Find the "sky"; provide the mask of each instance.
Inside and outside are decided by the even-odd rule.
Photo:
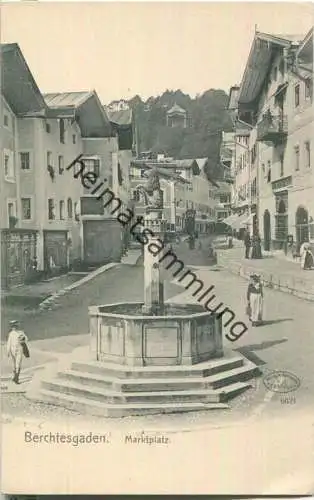
[[[43,93],[50,92],[77,91],[95,89],[103,103],[107,104],[112,100],[131,97],[138,93],[144,100],[153,95],[160,95],[163,91],[180,89],[193,96],[211,88],[217,88],[229,91],[230,86],[240,83],[253,39],[256,25],[258,30],[270,33],[305,34],[314,23],[314,3],[261,2],[244,3],[200,2],[138,2],[134,3],[112,2],[15,2],[1,4],[1,43],[18,42],[39,87]]]

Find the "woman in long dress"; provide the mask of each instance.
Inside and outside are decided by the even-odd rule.
[[[301,246],[300,250],[301,262],[301,267],[303,270],[307,270],[312,268],[314,264],[314,259],[313,254],[310,248],[310,244],[308,242],[304,242]]]
[[[247,291],[247,298],[248,306],[250,310],[250,319],[252,323],[252,326],[256,326],[262,322],[263,306],[263,289],[261,281],[260,276],[256,274],[252,274],[250,280]]]

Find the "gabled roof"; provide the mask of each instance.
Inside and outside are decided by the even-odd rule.
[[[114,123],[121,126],[127,125],[131,125],[132,123],[132,108],[124,110],[116,111],[107,111],[107,112],[110,122]]]
[[[46,104],[18,44],[16,43],[1,44],[1,59],[2,73],[1,90],[6,100],[14,113],[18,116],[45,114]]]
[[[172,107],[172,108],[167,111],[167,114],[175,114],[177,113],[182,114],[186,114],[186,111],[178,105],[175,103]]]
[[[45,101],[49,110],[48,116],[54,118],[69,118],[76,119],[80,127],[83,138],[94,137],[110,137],[112,133],[108,116],[99,99],[95,90],[90,91],[57,93],[44,94]]]
[[[297,35],[273,35],[265,33],[256,32],[251,48],[249,56],[239,90],[238,101],[240,105],[248,105],[256,100],[261,90],[267,73],[271,63],[274,51],[277,48],[288,48],[294,45],[298,46],[298,42],[304,37]]]
[[[227,109],[229,110],[233,110],[237,109],[238,101],[238,96],[240,88],[240,86],[239,85],[235,85],[230,88],[228,102]]]
[[[70,107],[77,108],[91,96],[93,92],[87,91],[80,92],[74,92],[54,93],[50,93],[44,94],[45,101],[47,105],[51,108],[59,108]]]
[[[308,64],[310,68],[313,68],[313,26],[306,35],[302,41],[299,47],[297,52],[297,56],[303,63]]]

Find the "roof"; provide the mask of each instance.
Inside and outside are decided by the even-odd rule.
[[[250,52],[240,87],[238,99],[239,104],[245,105],[253,102],[258,96],[261,90],[268,70],[272,60],[274,49],[279,48],[288,48],[297,41],[302,40],[304,36],[294,35],[278,35],[256,32],[251,48]]]
[[[174,160],[174,162],[178,168],[186,169],[191,168],[192,168],[193,164],[195,160],[196,159],[185,159],[181,160]]]
[[[230,111],[231,110],[237,109],[238,99],[238,97],[240,86],[237,85],[230,88],[229,95],[228,103],[227,107]]]
[[[207,158],[199,158],[197,159],[196,160],[196,161],[200,170],[203,170],[206,165],[206,164],[208,160]]]
[[[50,93],[44,94],[44,98],[47,105],[51,108],[62,108],[66,107],[77,108],[83,104],[87,99],[91,97],[92,93],[91,91],[83,91],[79,92],[74,92],[54,93]]]
[[[53,93],[45,94],[44,97],[49,111],[47,116],[54,118],[71,118],[76,119],[80,127],[83,138],[94,137],[110,137],[112,132],[107,113],[101,103],[95,90],[90,91],[73,92],[57,93]]]
[[[174,113],[186,114],[186,111],[178,105],[175,103],[167,112],[167,114],[176,114]]]
[[[4,96],[13,111],[16,115],[23,116],[33,114],[45,114],[46,104],[19,46],[17,43],[0,44],[1,50],[2,82],[1,89]]]
[[[114,111],[107,111],[108,116],[110,121],[118,125],[130,125],[132,122],[132,109],[124,109],[126,110]]]
[[[312,27],[303,39],[297,52],[297,57],[303,61],[301,62],[305,62],[309,63],[309,64],[312,69],[313,65],[313,27]]]

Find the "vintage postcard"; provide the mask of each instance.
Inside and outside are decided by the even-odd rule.
[[[0,200],[1,274],[1,492],[8,495],[177,493],[245,495],[314,494],[314,147],[313,48],[313,3],[167,2],[18,2],[1,3]]]

